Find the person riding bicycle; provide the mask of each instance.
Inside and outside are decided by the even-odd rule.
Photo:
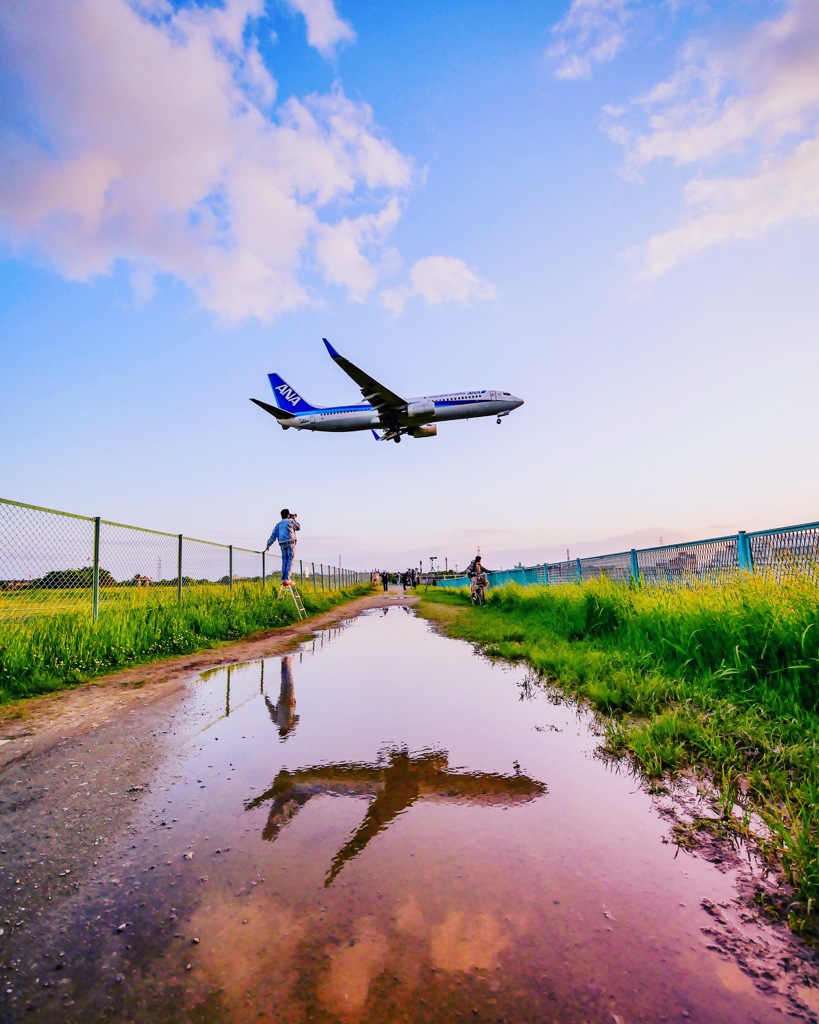
[[[476,555],[474,559],[469,564],[466,570],[466,574],[471,584],[471,591],[474,596],[477,579],[479,579],[484,586],[489,584],[485,574],[488,570],[484,569],[480,555]]]

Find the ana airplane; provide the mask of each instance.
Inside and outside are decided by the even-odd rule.
[[[274,395],[276,407],[252,397],[253,402],[274,417],[283,429],[300,429],[335,432],[371,430],[377,439],[399,442],[404,434],[418,438],[436,436],[439,421],[495,416],[497,422],[523,404],[523,400],[505,391],[470,391],[405,399],[381,384],[337,352],[327,340],[323,339],[330,356],[360,388],[365,401],[359,404],[327,407],[314,407],[274,372],[268,375]]]

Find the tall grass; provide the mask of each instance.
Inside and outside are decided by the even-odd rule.
[[[801,903],[793,908],[794,923],[804,926],[819,897],[819,589],[811,575],[803,574],[779,581],[763,574],[738,573],[719,586],[694,583],[672,587],[633,587],[601,579],[578,585],[522,588],[512,584],[491,592],[486,609],[466,609],[446,626],[450,633],[482,643],[490,653],[525,660],[606,715],[607,744],[613,752],[631,755],[650,777],[692,766],[709,771],[720,792],[720,804],[727,809],[736,804],[758,811],[770,829],[769,852],[778,858]],[[441,603],[467,604],[467,594],[437,591],[431,600]]]
[[[0,635],[0,704],[74,685],[118,668],[192,652],[257,632],[290,624],[298,618],[293,602],[287,598],[278,600],[278,589],[253,584],[236,586],[232,593],[215,589],[190,590],[181,605],[161,599],[145,597],[123,606],[104,609],[95,623],[89,615],[67,613],[44,616],[5,627]],[[301,592],[308,614],[324,611],[345,600],[371,591],[369,582],[343,591],[315,593],[306,588]]]

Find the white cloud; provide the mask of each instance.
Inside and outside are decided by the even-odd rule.
[[[633,176],[649,164],[663,160],[697,171],[683,192],[689,216],[683,223],[650,239],[644,250],[643,277],[654,278],[715,244],[758,237],[785,223],[819,217],[817,201],[817,130],[819,126],[819,4],[814,0],[791,0],[780,17],[758,24],[727,46],[698,41],[686,47],[679,72],[633,104],[631,109],[648,118],[648,129],[633,130],[617,110],[609,135],[625,148],[625,174]],[[721,161],[729,161],[730,173],[718,174]]]
[[[366,245],[379,244],[399,220],[401,211],[398,200],[394,199],[378,214],[365,214],[355,218],[345,218],[333,225],[322,225],[316,247],[316,255],[329,281],[348,289],[353,299],[361,302],[372,290],[378,282],[377,268],[363,256],[362,250]]]
[[[382,295],[382,304],[396,315],[401,313],[407,301],[415,297],[422,298],[429,306],[450,302],[466,306],[476,301],[487,301],[495,298],[496,291],[493,285],[482,279],[460,259],[443,256],[433,256],[418,260],[411,269],[409,284],[385,291]]]
[[[554,26],[553,31],[556,41],[546,52],[547,57],[556,63],[554,73],[557,78],[573,80],[590,78],[594,64],[612,60],[623,46],[626,35],[626,27],[631,15],[630,9],[634,4],[629,0],[572,0],[570,9],[566,16]]]
[[[378,284],[379,248],[401,213],[398,198],[412,185],[412,163],[381,136],[367,104],[352,102],[339,87],[327,95],[291,99],[275,108],[276,82],[262,60],[254,34],[265,0],[225,0],[223,6],[173,8],[162,0],[72,0],[8,0],[0,6],[0,84],[7,99],[0,109],[0,231],[8,247],[42,253],[65,276],[82,281],[111,272],[118,260],[127,264],[139,295],[150,294],[153,275],[169,274],[188,284],[204,306],[228,321],[253,316],[267,319],[312,300],[314,285],[323,281],[344,286],[359,300]],[[308,23],[329,25],[328,5],[311,5]],[[313,27],[315,45],[328,46],[334,32]],[[314,282],[315,267],[324,275]]]
[[[338,17],[332,0],[288,0],[289,5],[304,16],[307,26],[308,42],[327,58],[333,56],[336,46],[341,42],[351,42],[355,40],[355,33],[349,25]]]
[[[685,188],[685,199],[693,214],[686,223],[652,237],[644,247],[641,277],[645,279],[657,278],[682,262],[717,244],[760,237],[775,228],[790,222],[819,218],[819,137],[801,143],[787,158],[771,162],[758,175],[739,178],[694,179]]]

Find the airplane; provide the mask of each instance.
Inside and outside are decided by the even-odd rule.
[[[355,405],[316,407],[309,403],[275,372],[268,375],[277,406],[253,398],[249,399],[274,417],[283,429],[302,429],[333,432],[371,430],[377,440],[400,442],[403,435],[419,438],[435,436],[437,431],[436,421],[495,416],[497,422],[523,404],[523,400],[505,391],[479,390],[405,399],[380,383],[337,352],[327,340],[323,339],[330,356],[359,387],[365,401]],[[383,430],[379,436],[376,428]]]

